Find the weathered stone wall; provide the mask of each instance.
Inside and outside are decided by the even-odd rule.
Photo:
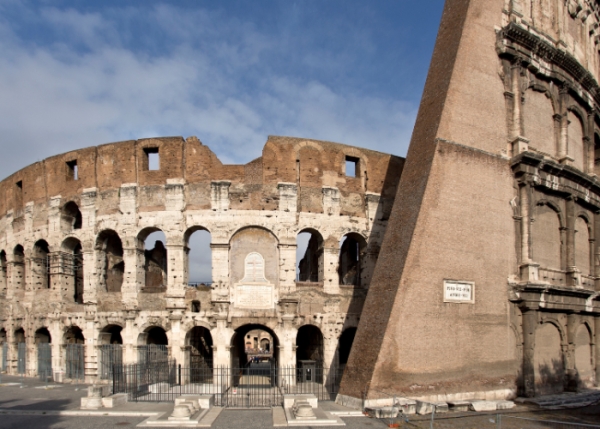
[[[3,268],[0,274],[0,341],[8,343],[9,372],[17,372],[19,341],[27,345],[27,374],[36,373],[35,331],[47,328],[51,335],[54,370],[66,368],[65,345],[74,329],[80,329],[85,342],[85,375],[91,381],[102,375],[99,344],[110,344],[105,338],[119,337],[123,345],[123,362],[135,362],[144,345],[166,342],[171,357],[184,364],[191,362],[190,352],[201,346],[189,343],[193,327],[206,327],[213,343],[211,359],[215,365],[235,364],[234,333],[242,337],[247,329],[266,328],[280,347],[276,350],[281,366],[294,364],[297,329],[308,324],[319,328],[324,338],[321,354],[327,367],[337,363],[338,340],[343,330],[357,325],[403,165],[403,158],[334,143],[283,137],[269,137],[261,157],[245,165],[223,165],[213,153],[196,138],[169,137],[114,143],[59,155],[31,165],[0,182],[0,252]],[[199,229],[209,231],[212,263],[212,284],[189,286],[188,246],[191,234]],[[296,282],[297,235],[304,231],[312,233],[320,244],[317,281]],[[339,286],[340,241],[350,233],[362,241],[360,283]],[[264,259],[265,281],[244,277],[246,260],[253,251]],[[156,231],[163,231],[167,241],[150,250],[144,247],[147,236]],[[347,156],[358,165],[356,177],[347,177],[345,170]],[[159,168],[155,170],[149,156],[159,155]]]

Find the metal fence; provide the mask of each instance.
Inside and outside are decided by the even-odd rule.
[[[43,381],[47,381],[51,380],[53,376],[52,367],[52,348],[50,343],[38,343],[37,346],[37,372],[39,379]]]
[[[6,372],[8,371],[8,343],[4,343],[2,347],[2,356],[1,367],[1,371]]]
[[[122,345],[118,344],[113,344],[109,345],[100,345],[100,378],[104,380],[112,380],[113,376],[113,367],[118,367],[122,366],[122,362],[123,350]]]
[[[551,420],[546,420],[498,414],[496,418],[497,429],[517,427],[525,429],[543,428],[560,429],[575,429],[596,428],[600,428],[600,425],[595,425],[561,421]]]
[[[171,402],[181,395],[194,395],[210,394],[215,395],[215,405],[238,408],[259,408],[277,406],[283,404],[283,395],[288,394],[313,393],[319,400],[333,400],[337,394],[341,377],[341,371],[324,368],[315,368],[307,379],[306,369],[291,367],[279,368],[268,363],[254,363],[242,368],[220,367],[215,368],[199,367],[183,367],[172,361],[147,363],[119,366],[113,368],[113,393],[127,393],[130,401],[145,402]]]
[[[85,356],[85,349],[84,344],[66,344],[65,356],[66,370],[65,375],[67,379],[78,380],[84,380]]]
[[[138,363],[143,365],[147,364],[162,363],[169,361],[168,352],[168,346],[164,345],[147,345],[143,346],[138,346]]]
[[[27,352],[26,343],[22,342],[24,343],[18,343],[17,348],[17,373],[23,376],[26,372],[26,360]]]

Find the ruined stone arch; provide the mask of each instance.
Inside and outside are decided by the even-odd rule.
[[[527,91],[525,91],[522,112],[522,116],[523,134],[529,141],[530,146],[540,152],[548,155],[552,157],[556,157],[558,153],[558,143],[559,133],[557,133],[557,124],[554,117],[557,113],[557,103],[552,94],[545,84],[540,84],[537,80],[530,83]]]
[[[62,206],[60,210],[61,214],[61,230],[65,233],[69,233],[74,230],[78,230],[82,228],[83,224],[82,215],[79,206],[76,202],[71,200],[66,203]]]
[[[316,142],[312,141],[301,141],[303,142],[296,143],[294,146],[294,151],[295,159],[299,159],[299,154],[302,149],[306,147],[310,147],[315,149],[322,153],[324,149],[323,149],[322,145]]]
[[[31,277],[32,286],[33,290],[46,289],[52,288],[51,282],[49,260],[51,251],[48,242],[44,239],[38,239],[33,246],[30,259]]]
[[[541,199],[536,204],[534,208],[531,229],[532,257],[534,261],[540,264],[540,268],[555,270],[560,270],[564,269],[564,245],[563,240],[564,220],[557,206],[550,201]]]
[[[348,232],[340,238],[339,245],[340,247],[338,265],[339,285],[359,286],[368,284],[369,279],[365,278],[368,259],[366,256],[367,250],[367,240],[361,233],[355,232]]]
[[[143,250],[143,260],[138,259],[138,266],[142,266],[144,274],[143,286],[143,290],[150,292],[155,291],[162,291],[166,289],[168,273],[168,253],[167,246],[168,236],[160,227],[153,226],[143,228],[139,231],[136,237],[137,245],[138,250]],[[153,248],[147,250],[145,242],[150,235],[158,232],[162,233],[165,236],[164,243],[160,239],[155,241]]]
[[[594,338],[593,331],[587,321],[581,322],[573,334],[575,334],[574,343],[575,351],[574,349],[575,368],[577,372],[577,381],[578,387],[582,387],[589,388],[594,386],[596,380],[595,371]]]
[[[63,326],[62,331],[62,344],[85,344],[85,337],[83,333],[83,329],[76,323],[71,323],[73,324]]]
[[[229,340],[231,365],[232,368],[241,368],[246,364],[248,360],[245,349],[245,337],[248,332],[255,330],[261,330],[267,332],[271,337],[273,342],[272,346],[274,362],[278,362],[279,354],[280,337],[284,339],[288,336],[286,332],[277,332],[278,325],[276,321],[274,322],[270,320],[265,323],[245,323],[242,321],[238,321],[237,326],[232,326],[231,336]]]
[[[125,268],[123,245],[122,241],[118,233],[111,229],[103,229],[97,236],[95,243],[96,265],[99,275],[100,282],[99,286],[107,292],[121,292],[121,288],[123,283]]]
[[[320,327],[310,322],[299,327],[296,336],[296,365],[298,365],[301,360],[311,360],[316,362],[318,366],[322,367],[324,363],[324,336]]]
[[[183,235],[184,257],[184,284],[197,283],[212,283],[212,250],[211,246],[213,237],[209,228],[203,225],[193,225],[188,228]],[[190,240],[195,241],[192,246]],[[195,235],[196,238],[191,238]]]
[[[104,325],[98,332],[97,336],[99,345],[123,344],[122,332],[125,328],[125,322],[118,322],[112,321]]]
[[[590,238],[593,237],[593,230],[592,225],[586,213],[580,213],[576,216],[575,223],[574,240],[575,264],[583,275],[590,275],[593,267],[593,258],[592,260],[593,253]]]
[[[137,345],[140,346],[153,344],[164,345],[168,345],[172,342],[170,337],[171,333],[170,328],[163,326],[163,324],[153,321],[144,323],[138,327],[138,333]]]
[[[567,118],[568,122],[567,131],[567,152],[574,160],[573,165],[580,170],[584,172],[587,161],[588,148],[586,147],[587,125],[586,115],[584,113],[578,106],[573,105],[568,107],[567,112]]]
[[[565,361],[564,350],[565,334],[560,323],[552,319],[546,319],[537,326],[535,334],[534,365],[534,369],[535,389],[536,395],[541,395],[562,392],[564,384],[565,370]]]
[[[306,227],[299,230],[296,235],[297,254],[296,258],[298,262],[296,267],[297,271],[296,280],[300,282],[322,282],[324,277],[324,246],[325,242],[321,233],[316,229],[310,227]],[[301,238],[301,234],[310,235],[305,250],[301,249],[300,245],[305,243],[300,243]]]

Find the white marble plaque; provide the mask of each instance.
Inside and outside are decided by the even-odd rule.
[[[242,285],[236,285],[235,303],[236,308],[255,309],[274,309],[274,289],[273,285]]]
[[[474,282],[462,281],[448,280],[444,280],[444,302],[459,303],[474,303],[475,298],[474,295],[474,289],[475,285]]]

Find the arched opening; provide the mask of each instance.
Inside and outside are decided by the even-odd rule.
[[[25,374],[26,370],[27,351],[26,344],[26,338],[24,328],[20,328],[14,331],[14,340],[17,350],[17,374]]]
[[[98,236],[96,243],[96,248],[100,274],[101,284],[107,292],[121,292],[124,274],[124,268],[123,249],[121,240],[118,234],[112,230],[104,230]]]
[[[7,286],[8,282],[7,277],[7,261],[6,254],[4,250],[3,250],[1,251],[0,252],[0,294],[6,294],[7,290]]]
[[[564,366],[561,345],[561,338],[559,330],[552,323],[544,323],[537,328],[535,335],[534,364],[535,388],[536,396],[563,392],[564,386]]]
[[[146,329],[138,338],[138,362],[143,364],[168,362],[169,357],[168,344],[168,339],[165,330],[161,327],[154,326]]]
[[[52,359],[51,336],[47,328],[44,327],[39,329],[35,332],[34,339],[37,349],[37,375],[43,380],[49,379],[52,375]]]
[[[209,231],[201,227],[193,227],[188,230],[185,235],[185,250],[187,256],[185,270],[188,285],[196,287],[199,285],[210,285],[212,282],[212,262],[211,235]]]
[[[562,269],[561,254],[561,248],[560,221],[557,212],[552,208],[546,204],[540,204],[535,207],[534,214],[535,222],[532,222],[531,233],[533,260],[540,264],[540,268],[545,269],[548,275],[552,275],[552,271],[558,271]],[[543,279],[543,271],[539,276]]]
[[[64,233],[68,233],[74,230],[82,228],[82,215],[77,204],[72,201],[66,203],[63,207],[61,211],[61,228]]]
[[[82,246],[80,241],[76,238],[70,237],[63,242],[60,255],[56,255],[53,259],[60,258],[61,271],[64,277],[64,287],[67,295],[71,295],[75,303],[83,304],[84,278]]]
[[[13,285],[16,290],[24,290],[25,288],[26,269],[25,268],[25,258],[24,249],[22,245],[17,245],[14,249],[13,254],[12,277]]]
[[[590,236],[588,222],[582,217],[577,217],[575,224],[575,264],[583,276],[588,276],[591,274],[590,259]]]
[[[300,361],[311,361],[317,364],[318,367],[322,367],[324,358],[323,349],[323,335],[318,327],[311,325],[304,325],[298,330],[296,338],[296,361],[298,366],[301,366]]]
[[[80,380],[84,379],[85,345],[85,339],[81,328],[74,326],[70,326],[65,332],[63,338],[63,343],[65,347],[65,359],[66,373],[65,375],[67,379],[75,379]]]
[[[278,357],[278,338],[272,330],[264,325],[251,324],[249,325],[244,325],[236,329],[231,341],[231,362],[232,368],[242,368],[246,367],[265,368],[270,368],[277,365]],[[260,345],[263,339],[267,340],[269,344],[269,350],[261,350]]]
[[[159,228],[146,228],[139,233],[138,239],[144,251],[144,262],[143,262],[145,277],[143,291],[151,293],[156,292],[165,292],[167,284],[167,261],[166,236]]]
[[[364,257],[366,250],[366,240],[360,234],[354,233],[349,233],[342,238],[341,243],[338,269],[339,277],[339,284],[345,286],[354,286],[358,287],[364,284],[363,278],[364,270],[364,265],[367,259]]]
[[[593,358],[591,334],[588,328],[585,324],[581,324],[576,332],[575,341],[575,365],[577,372],[577,381],[578,387],[591,388],[595,385],[595,375]]]
[[[297,272],[296,280],[299,282],[323,282],[324,264],[323,260],[324,254],[323,245],[324,241],[322,236],[318,231],[311,229],[306,229],[297,234],[296,262]]]
[[[212,336],[209,329],[201,326],[196,326],[186,333],[186,342],[188,353],[190,372],[190,382],[195,383],[212,383],[213,353],[213,343]]]
[[[525,103],[523,109],[523,123],[525,136],[529,139],[531,148],[548,155],[552,157],[556,157],[554,109],[551,99],[544,93],[530,89],[525,94]]]
[[[348,361],[352,346],[356,333],[356,327],[351,327],[353,328],[348,328],[343,331],[340,337],[339,342],[338,354],[339,358],[339,365],[340,369],[344,369]]]
[[[44,240],[39,240],[35,243],[31,260],[32,276],[32,281],[34,289],[46,289],[50,288],[51,284],[50,282],[49,257],[50,252],[48,243]]]
[[[122,327],[117,325],[108,325],[101,330],[99,338],[100,350],[100,378],[110,380],[113,378],[113,368],[115,365],[119,367],[122,366],[123,360],[122,358],[123,354],[122,346],[123,342],[121,334]]]
[[[0,371],[4,372],[8,372],[8,353],[7,332],[3,327],[0,331],[0,350],[1,356],[0,367]]]

